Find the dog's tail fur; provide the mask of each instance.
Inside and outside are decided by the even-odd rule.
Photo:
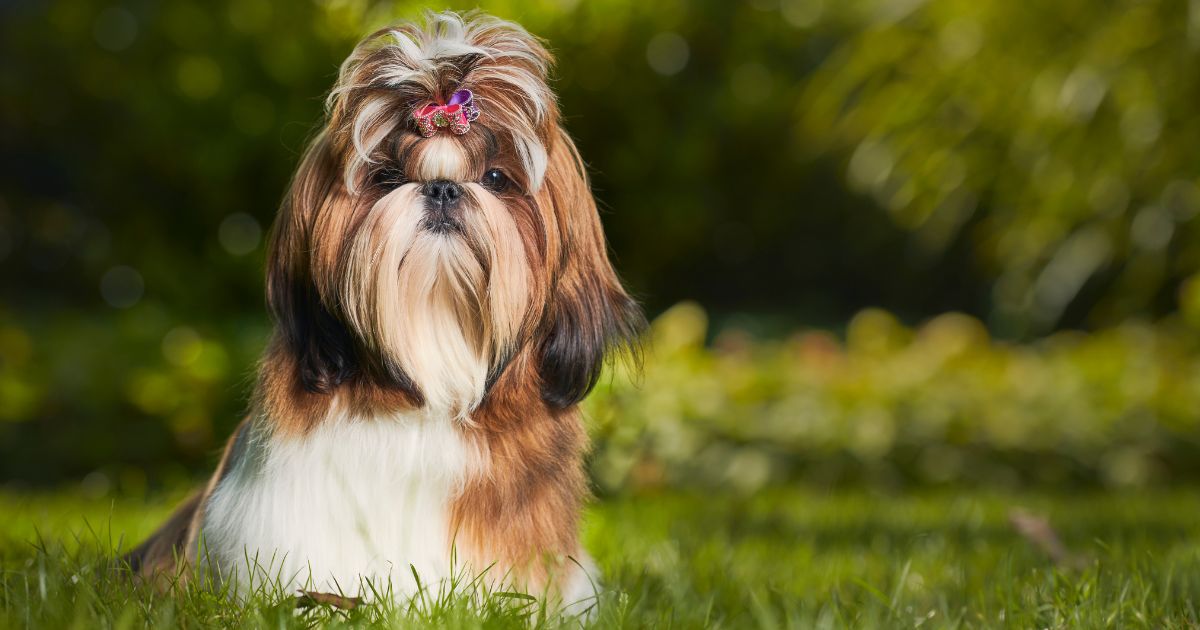
[[[217,485],[231,467],[231,460],[239,457],[247,435],[248,418],[240,424],[229,438],[215,473],[206,486],[188,497],[159,529],[140,545],[121,558],[136,577],[157,581],[166,578],[183,577],[181,569],[197,551],[196,546],[203,518],[204,506]]]
[[[135,575],[145,578],[151,578],[155,576],[174,575],[187,554],[188,543],[192,538],[193,524],[205,493],[197,491],[180,505],[164,525],[141,544],[123,557],[124,561]]]

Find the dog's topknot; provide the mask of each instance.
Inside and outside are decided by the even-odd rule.
[[[352,146],[360,159],[346,165],[347,186],[354,187],[355,176],[363,166],[373,163],[372,151],[381,140],[400,125],[412,126],[411,111],[429,102],[445,103],[456,90],[470,89],[485,117],[479,122],[494,133],[508,135],[521,158],[530,182],[537,188],[544,177],[547,157],[545,147],[557,122],[557,104],[546,78],[554,60],[542,42],[517,24],[476,12],[460,14],[427,12],[422,23],[407,23],[384,28],[364,38],[341,66],[338,80],[326,102],[330,126],[339,140]]]

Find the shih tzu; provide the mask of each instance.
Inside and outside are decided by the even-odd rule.
[[[373,33],[354,48],[327,100],[326,122],[302,159],[272,230],[266,288],[276,330],[262,358],[249,414],[230,439],[212,480],[128,557],[132,567],[144,577],[174,572],[182,566],[209,566],[220,579],[246,585],[262,579],[290,588],[356,594],[367,580],[385,581],[397,594],[413,593],[418,581],[434,582],[460,570],[483,572],[566,603],[592,595],[592,567],[576,531],[588,487],[583,466],[586,437],[577,404],[594,387],[606,355],[631,345],[645,321],[612,268],[583,162],[561,123],[555,96],[546,83],[552,58],[540,41],[515,24],[478,14],[441,13]]]

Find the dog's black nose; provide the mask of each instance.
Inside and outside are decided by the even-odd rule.
[[[444,233],[462,230],[459,201],[464,193],[463,188],[458,184],[449,180],[433,180],[426,183],[422,188],[422,192],[425,197],[425,208],[426,212],[425,227],[433,232]]]
[[[426,183],[423,188],[422,192],[429,200],[443,206],[451,206],[455,204],[463,194],[463,188],[458,184],[449,180],[434,180]]]

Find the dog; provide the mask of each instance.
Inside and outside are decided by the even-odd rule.
[[[567,603],[591,597],[597,574],[577,535],[581,508],[589,495],[583,460],[588,443],[577,404],[594,388],[607,356],[634,355],[645,319],[611,265],[584,163],[561,122],[557,100],[546,80],[554,60],[543,44],[518,25],[478,13],[444,13],[381,30],[363,39],[346,59],[326,102],[325,123],[304,154],[272,229],[267,263],[267,298],[275,329],[260,362],[247,417],[234,432],[210,481],[127,558],[138,576],[180,575],[182,567],[204,567],[242,593],[254,583],[352,595],[366,593],[368,582],[405,594],[465,571]]]

